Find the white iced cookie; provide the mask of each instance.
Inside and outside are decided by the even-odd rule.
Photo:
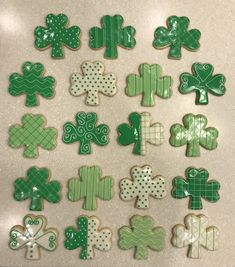
[[[208,218],[204,215],[200,214],[198,215],[190,214],[185,217],[185,225],[174,225],[173,231],[172,244],[176,247],[181,248],[189,245],[188,257],[193,258],[200,258],[201,250],[201,246],[209,250],[213,251],[218,249],[219,234],[219,230],[214,226],[208,226]]]
[[[79,96],[85,94],[87,94],[85,101],[86,105],[95,106],[99,104],[99,92],[107,96],[112,96],[116,94],[117,90],[116,84],[117,80],[116,76],[112,73],[104,74],[104,66],[101,62],[97,61],[93,62],[87,61],[82,63],[81,68],[83,74],[77,73],[72,74],[71,78],[71,82],[70,93],[74,96]]]
[[[120,183],[120,197],[125,201],[130,200],[137,197],[136,206],[137,208],[144,209],[149,208],[149,196],[158,199],[164,198],[166,195],[166,183],[165,178],[161,176],[157,176],[152,179],[152,170],[151,166],[144,166],[142,167],[136,166],[131,169],[131,174],[132,180],[128,178],[122,179]]]

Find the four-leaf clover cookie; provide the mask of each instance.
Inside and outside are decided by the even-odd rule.
[[[53,77],[49,76],[44,77],[44,66],[40,63],[25,62],[22,66],[23,75],[17,73],[13,73],[9,78],[10,83],[8,88],[8,92],[13,96],[18,96],[26,93],[26,100],[25,105],[29,107],[39,106],[39,100],[38,102],[37,94],[38,94],[47,99],[51,99],[54,95],[55,80]]]
[[[160,65],[156,64],[150,65],[145,63],[140,65],[140,76],[134,74],[130,74],[127,78],[127,86],[125,90],[128,96],[136,96],[143,93],[142,102],[142,106],[154,106],[155,102],[154,94],[164,99],[171,97],[172,93],[172,87],[173,81],[170,76],[165,76],[161,77],[162,69]]]
[[[99,97],[98,93],[101,93],[107,96],[112,96],[116,94],[117,90],[116,84],[117,80],[116,76],[112,73],[104,74],[104,66],[101,62],[97,61],[93,62],[88,61],[81,64],[83,74],[77,73],[72,74],[71,78],[71,82],[70,93],[74,96],[79,96],[87,93],[85,104],[87,105],[94,106],[99,104]]]
[[[201,36],[200,30],[194,29],[188,30],[189,25],[190,21],[189,21],[188,17],[182,16],[184,17],[170,16],[167,21],[167,28],[163,27],[158,27],[155,32],[155,39],[152,45],[156,48],[162,48],[170,46],[170,50],[168,56],[170,58],[177,59],[181,59],[181,48],[184,47],[191,51],[196,51],[200,46],[199,40]]]
[[[80,45],[80,28],[77,26],[67,27],[69,22],[68,17],[64,14],[60,14],[56,15],[52,14],[48,14],[46,18],[46,22],[47,28],[40,26],[36,27],[35,32],[36,41],[35,39],[35,45],[38,49],[43,50],[52,46],[51,55],[54,58],[63,58],[64,54],[63,47],[64,45],[69,48],[75,50],[79,49]]]
[[[61,199],[61,193],[60,195],[61,188],[61,184],[57,181],[53,181],[49,182],[50,174],[49,170],[46,168],[42,168],[32,167],[27,170],[27,178],[19,178],[15,181],[14,185],[15,189],[14,194],[14,198],[18,201],[22,201],[27,199],[31,199],[30,210],[35,211],[43,211],[43,198],[49,202],[54,203],[58,203]]]
[[[22,126],[18,124],[13,125],[9,129],[9,137],[8,142],[10,147],[15,148],[19,148],[23,146],[25,147],[23,155],[27,158],[37,158],[39,153],[38,152],[38,145],[44,149],[48,150],[52,150],[56,147],[57,143],[56,141],[57,137],[57,130],[54,128],[45,128],[46,122],[46,118],[42,115],[25,114],[22,118]]]
[[[226,79],[224,75],[220,74],[213,75],[213,73],[214,69],[212,65],[207,63],[205,64],[198,63],[194,63],[192,67],[192,71],[193,75],[189,73],[184,73],[180,76],[181,82],[179,89],[179,90],[182,94],[186,94],[195,91],[196,95],[196,98],[195,103],[198,105],[205,105],[209,103],[208,94],[209,93],[214,94],[212,95],[220,96],[224,95],[226,90],[225,85],[225,83]]]
[[[23,222],[24,226],[18,225],[11,228],[10,234],[10,238],[9,247],[14,250],[17,250],[25,247],[26,251],[25,258],[29,260],[40,260],[40,250],[43,249],[47,251],[54,251],[57,247],[57,243],[58,233],[56,229],[52,228],[46,228],[47,224],[46,218],[42,215],[36,216],[32,214],[29,214],[24,217]]]
[[[80,112],[76,114],[76,125],[75,125],[71,122],[65,123],[64,128],[63,142],[67,144],[70,144],[76,142],[80,142],[79,153],[80,154],[91,154],[91,142],[93,142],[100,146],[104,146],[108,144],[109,142],[109,134],[110,130],[108,126],[109,125],[104,124],[96,125],[97,121],[98,118],[96,113],[94,112],[88,113],[82,112]]]
[[[201,246],[209,250],[214,251],[218,249],[219,237],[219,230],[214,226],[208,226],[208,218],[204,215],[200,214],[198,215],[190,214],[185,217],[185,225],[175,225],[173,229],[172,243],[174,247],[181,248],[189,245],[188,256],[190,258],[200,258],[201,254]]]
[[[209,175],[208,171],[204,169],[197,169],[192,167],[187,169],[186,174],[187,179],[180,177],[176,177],[173,181],[173,185],[172,196],[177,199],[181,199],[186,197],[190,197],[189,208],[195,210],[202,209],[202,202],[201,198],[203,198],[210,202],[214,203],[218,201],[220,197],[218,191],[220,188],[220,183],[214,180],[208,181]]]
[[[149,166],[144,166],[142,167],[136,166],[131,169],[131,174],[132,180],[125,178],[120,181],[120,197],[125,201],[130,200],[137,197],[136,205],[135,206],[142,209],[149,208],[149,196],[153,196],[151,197],[159,199],[166,197],[166,193],[165,178],[161,176],[159,176],[152,178],[152,168]]]
[[[95,210],[97,207],[96,199],[97,197],[103,200],[111,200],[114,194],[113,186],[114,182],[112,177],[108,176],[102,178],[102,171],[100,167],[96,166],[84,166],[79,169],[79,173],[80,179],[74,178],[69,179],[68,184],[68,199],[72,201],[77,201],[83,198],[85,198],[83,209],[88,210]]]
[[[151,124],[152,119],[151,114],[146,112],[142,113],[132,112],[129,117],[130,125],[125,123],[119,125],[117,129],[119,134],[118,139],[118,143],[124,146],[126,146],[134,143],[134,148],[132,153],[140,155],[145,155],[147,151],[146,150],[146,142],[150,143],[154,145],[160,145],[164,142],[163,128],[162,124],[158,123]]]
[[[111,16],[107,15],[102,17],[101,22],[102,28],[96,27],[91,28],[89,32],[90,39],[89,44],[90,48],[97,49],[101,48],[105,46],[105,50],[104,57],[110,59],[115,59],[118,57],[118,53],[117,46],[121,46],[128,49],[134,48],[136,42],[134,37],[136,30],[131,26],[127,26],[123,28],[124,18],[120,15]]]
[[[106,251],[110,249],[112,244],[112,231],[108,228],[100,228],[100,221],[97,217],[93,216],[90,217],[86,216],[78,216],[77,223],[78,229],[72,227],[68,227],[65,231],[65,235],[66,239],[64,243],[66,249],[71,250],[81,247],[80,259],[86,260],[89,259],[93,259],[95,255],[94,252],[94,248],[102,251]]]
[[[177,124],[172,125],[170,130],[171,132],[170,143],[172,146],[179,147],[187,144],[186,156],[191,157],[196,157],[200,156],[200,146],[201,146],[208,150],[212,150],[216,148],[217,144],[218,131],[216,128],[210,127],[206,128],[207,122],[207,118],[200,114],[196,115],[188,114],[183,117],[183,125]]]
[[[135,253],[134,258],[141,260],[146,260],[148,257],[148,248],[149,248],[155,251],[160,251],[164,249],[165,245],[165,229],[161,227],[154,227],[154,221],[152,217],[148,216],[143,216],[135,215],[130,219],[130,223],[131,227],[126,226],[122,227],[119,231],[119,247],[124,250],[135,248]]]

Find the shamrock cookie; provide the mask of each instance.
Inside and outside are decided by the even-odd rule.
[[[220,188],[220,183],[214,180],[208,181],[209,174],[207,170],[203,169],[197,169],[192,167],[187,169],[186,173],[187,179],[180,177],[176,177],[173,181],[173,185],[172,196],[177,199],[181,199],[186,197],[190,197],[189,208],[195,210],[202,209],[202,197],[208,201],[213,203],[218,201],[220,197],[218,191]]]
[[[115,59],[118,57],[118,53],[117,46],[120,46],[124,48],[131,49],[135,47],[136,41],[134,37],[136,30],[131,26],[127,26],[123,28],[124,18],[120,15],[111,16],[107,15],[102,17],[101,24],[102,28],[96,27],[91,28],[89,32],[90,39],[89,44],[90,48],[95,49],[99,49],[105,46],[105,52],[104,57],[110,59]]]
[[[99,104],[99,98],[98,94],[99,92],[107,96],[112,96],[116,94],[117,90],[116,83],[117,79],[115,74],[111,73],[107,74],[104,74],[104,65],[98,61],[94,62],[90,62],[88,61],[81,64],[83,74],[77,73],[72,74],[71,78],[71,82],[70,93],[74,96],[79,96],[87,93],[86,100],[86,105],[94,106]]]
[[[201,146],[208,150],[212,150],[216,148],[217,144],[218,131],[216,128],[210,127],[206,128],[207,122],[207,118],[200,114],[196,115],[188,114],[183,117],[183,125],[177,124],[172,125],[170,131],[171,131],[170,144],[176,147],[187,145],[186,156],[191,157],[196,157],[200,156],[200,146]]]
[[[75,178],[71,178],[68,182],[68,199],[72,201],[77,201],[83,198],[85,198],[83,209],[88,210],[96,210],[97,207],[96,198],[97,197],[104,200],[111,200],[114,194],[113,186],[114,182],[112,177],[108,176],[106,177],[102,177],[102,171],[100,167],[96,166],[84,166],[79,169],[79,173],[80,179]]]
[[[225,83],[226,79],[224,75],[220,74],[213,75],[213,73],[214,69],[212,65],[207,63],[205,64],[198,63],[194,63],[192,69],[193,76],[189,73],[184,73],[180,76],[181,82],[179,89],[179,90],[182,94],[186,94],[195,91],[196,95],[196,98],[195,103],[198,105],[205,105],[209,103],[208,94],[209,93],[214,94],[212,95],[220,96],[224,95],[226,90],[225,85]]]
[[[46,122],[46,118],[42,115],[25,114],[22,118],[22,126],[18,124],[13,125],[9,129],[9,137],[8,142],[10,147],[15,148],[19,148],[23,146],[25,147],[24,152],[24,156],[27,158],[37,158],[39,154],[37,146],[39,146],[46,150],[52,150],[56,148],[57,130],[54,128],[45,128]]]
[[[68,227],[65,231],[66,240],[64,243],[66,249],[71,250],[81,247],[81,251],[80,258],[81,259],[85,260],[94,258],[95,254],[94,253],[94,248],[102,251],[106,251],[110,249],[112,244],[112,231],[108,228],[100,228],[100,221],[97,217],[93,216],[90,217],[86,216],[78,216],[77,223],[78,229],[72,227]]]
[[[126,123],[119,125],[117,129],[119,134],[118,139],[118,143],[124,146],[134,143],[134,148],[132,153],[140,155],[145,155],[147,151],[146,148],[146,142],[150,143],[154,145],[160,145],[164,142],[163,128],[162,124],[158,123],[151,124],[151,114],[146,112],[142,113],[132,112],[129,117],[130,125],[126,124]]]
[[[46,18],[46,22],[47,28],[40,26],[36,27],[34,34],[36,38],[35,45],[38,49],[43,50],[52,47],[51,56],[54,58],[63,58],[64,56],[63,45],[71,49],[75,50],[79,49],[80,45],[80,28],[77,26],[73,26],[69,28],[68,27],[69,22],[68,17],[64,14],[60,14],[56,15],[52,14],[48,14]]]
[[[161,77],[162,73],[161,65],[156,64],[150,65],[145,63],[140,65],[140,76],[134,74],[130,74],[127,78],[127,86],[125,90],[128,96],[136,96],[143,93],[142,102],[142,106],[155,106],[155,99],[154,94],[164,99],[171,97],[172,93],[172,87],[173,81],[170,76],[165,76]]]
[[[131,169],[131,174],[132,180],[125,178],[121,180],[120,185],[120,195],[121,199],[125,201],[130,200],[137,197],[136,205],[135,206],[142,209],[149,208],[149,196],[159,199],[166,197],[165,177],[159,176],[152,178],[152,170],[151,166],[144,166],[142,167],[136,166]]]
[[[25,258],[29,260],[40,260],[40,250],[43,249],[49,251],[54,251],[57,247],[57,243],[58,233],[56,229],[52,228],[46,228],[47,224],[46,218],[42,215],[36,216],[32,214],[29,214],[24,217],[23,222],[24,226],[17,225],[13,227],[10,232],[10,238],[9,247],[14,250],[17,250],[25,247],[26,251]]]
[[[55,203],[59,202],[61,199],[61,184],[57,181],[53,181],[49,182],[50,176],[50,171],[46,168],[42,168],[32,167],[27,170],[27,178],[19,178],[15,181],[14,185],[15,189],[14,196],[15,200],[22,201],[27,199],[31,199],[30,210],[35,211],[43,211],[43,199],[47,200],[48,202]]]
[[[38,102],[37,94],[38,94],[47,99],[51,99],[54,95],[55,79],[50,76],[43,77],[44,71],[44,66],[40,63],[25,62],[22,66],[23,74],[14,73],[10,76],[9,81],[10,83],[8,88],[8,92],[13,96],[18,96],[26,93],[26,100],[25,105],[29,107],[39,106],[39,100]]]
[[[181,48],[183,47],[191,51],[195,51],[199,49],[200,45],[199,40],[201,36],[201,32],[196,29],[192,29],[188,31],[190,21],[188,17],[182,16],[184,17],[170,16],[167,21],[167,28],[163,27],[158,27],[155,32],[155,39],[153,43],[153,46],[158,49],[170,46],[170,50],[168,56],[170,58],[177,59],[181,59]]]
[[[134,258],[140,260],[144,260],[148,259],[148,248],[149,248],[155,251],[160,251],[164,249],[165,245],[165,229],[161,227],[154,227],[154,221],[152,217],[148,216],[143,216],[135,215],[130,219],[130,223],[131,227],[126,226],[122,227],[119,231],[119,247],[124,250],[130,249],[131,248],[135,248],[135,253]]]
[[[88,113],[82,112],[80,112],[76,114],[76,125],[75,125],[71,122],[65,123],[64,125],[64,129],[63,142],[67,144],[70,144],[76,142],[80,142],[79,152],[77,153],[82,154],[91,154],[92,150],[91,149],[91,142],[93,142],[100,146],[104,146],[108,144],[109,142],[109,135],[108,137],[110,130],[107,124],[101,124],[97,127],[96,125],[98,118],[96,113],[94,112]]]
[[[185,225],[178,224],[174,226],[173,231],[172,243],[174,247],[181,248],[189,245],[188,256],[190,258],[200,258],[201,252],[201,246],[209,250],[213,251],[218,249],[219,235],[219,230],[214,226],[208,226],[208,218],[204,215],[201,214],[199,215],[190,214],[185,217]]]

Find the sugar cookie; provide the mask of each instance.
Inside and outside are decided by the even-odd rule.
[[[187,157],[200,157],[200,146],[201,146],[208,150],[212,150],[216,148],[217,144],[218,131],[216,128],[210,127],[206,128],[207,122],[207,118],[203,115],[200,114],[196,115],[188,114],[183,117],[183,125],[179,124],[172,125],[170,131],[171,131],[170,144],[176,147],[187,145],[186,154]]]
[[[153,46],[158,49],[170,46],[170,50],[168,56],[169,58],[176,59],[181,59],[181,48],[183,47],[191,51],[195,51],[199,49],[200,45],[199,40],[201,36],[201,32],[199,30],[195,29],[188,30],[189,25],[190,21],[188,17],[184,16],[182,17],[172,16],[167,19],[167,28],[163,27],[158,27],[155,32],[155,39],[153,43]]]
[[[164,198],[166,195],[166,183],[165,178],[161,176],[157,176],[152,179],[152,167],[147,165],[142,167],[136,166],[131,169],[131,175],[132,179],[125,178],[120,181],[120,195],[121,199],[125,201],[130,200],[134,198],[137,198],[136,204],[136,208],[144,209],[149,208],[149,196],[158,199]]]
[[[85,260],[94,258],[95,254],[94,253],[94,248],[102,251],[106,251],[110,249],[112,244],[112,231],[108,228],[100,228],[100,221],[97,217],[93,216],[90,217],[86,216],[78,216],[77,223],[78,229],[73,227],[68,227],[65,231],[66,240],[64,243],[66,249],[71,250],[81,247],[81,251],[80,258],[81,259]]]
[[[57,247],[57,243],[58,233],[56,229],[52,228],[46,228],[47,224],[46,218],[42,215],[36,216],[32,214],[29,214],[24,217],[23,222],[24,226],[17,225],[13,227],[10,232],[10,238],[9,247],[14,250],[17,250],[25,247],[26,251],[25,258],[29,260],[40,260],[40,250],[43,249],[49,251],[54,251]]]
[[[35,43],[36,48],[43,50],[52,47],[51,54],[51,58],[63,58],[64,56],[63,45],[73,50],[79,49],[80,45],[80,28],[77,26],[73,26],[68,28],[68,24],[69,22],[68,17],[64,14],[57,14],[59,15],[52,14],[48,14],[46,18],[46,22],[47,28],[40,26],[36,27],[34,33],[36,38]]]
[[[158,123],[151,124],[152,119],[151,114],[146,112],[142,113],[132,112],[129,117],[130,125],[125,123],[119,125],[117,129],[119,134],[118,139],[118,143],[124,146],[134,143],[134,148],[132,153],[140,155],[145,155],[147,151],[146,148],[147,142],[156,145],[160,145],[164,142],[163,128],[162,124]]]
[[[68,122],[64,124],[64,128],[63,143],[70,144],[76,142],[80,142],[79,154],[92,154],[91,145],[91,141],[100,146],[106,146],[109,142],[109,134],[110,130],[108,125],[104,124],[96,125],[98,118],[97,114],[94,112],[87,113],[83,112],[76,113],[76,126],[72,122]]]
[[[199,215],[190,214],[185,217],[185,225],[175,225],[173,229],[172,243],[174,247],[181,248],[189,245],[188,256],[190,258],[200,258],[201,254],[201,246],[209,250],[213,251],[218,249],[219,237],[219,230],[214,226],[208,226],[208,218],[204,215],[201,214]]]
[[[140,260],[148,260],[148,248],[149,248],[155,251],[160,251],[164,249],[165,245],[165,237],[166,233],[164,228],[160,227],[154,227],[154,219],[149,216],[144,216],[134,215],[130,220],[130,227],[126,226],[122,227],[119,231],[119,247],[124,250],[130,249],[131,248],[135,248],[135,253],[134,258]]]
[[[125,91],[128,96],[135,96],[143,94],[141,105],[144,106],[155,106],[155,94],[161,98],[166,99],[171,97],[172,93],[172,87],[173,81],[170,76],[162,76],[161,78],[162,73],[162,69],[160,65],[156,64],[150,65],[145,63],[140,65],[140,69],[139,70],[140,76],[133,74],[128,75],[127,80],[127,86]]]
[[[112,16],[107,15],[102,17],[101,24],[102,28],[96,27],[91,28],[89,32],[90,39],[89,44],[90,48],[95,49],[99,49],[105,46],[105,50],[104,57],[110,59],[115,59],[118,57],[118,53],[117,46],[120,46],[124,48],[131,49],[135,47],[136,41],[134,37],[136,32],[134,27],[130,26],[123,27],[124,20],[122,16],[118,15]]]
[[[27,178],[18,178],[14,183],[15,190],[14,195],[15,200],[22,201],[27,199],[31,199],[30,210],[35,211],[43,211],[43,199],[44,199],[51,203],[58,203],[61,199],[61,184],[57,181],[54,180],[49,182],[50,178],[50,171],[46,168],[42,168],[32,167],[27,170]]]
[[[42,114],[35,115],[31,114],[27,114],[22,117],[22,126],[18,124],[13,125],[9,129],[9,137],[8,142],[10,147],[15,148],[19,148],[24,146],[24,156],[27,158],[37,158],[39,154],[37,146],[39,146],[46,150],[52,150],[56,148],[57,142],[56,143],[57,135],[57,130],[51,127],[45,128],[46,123],[46,119]]]
[[[116,84],[117,80],[116,76],[112,73],[104,74],[104,66],[101,62],[97,61],[93,62],[87,61],[83,62],[81,66],[83,74],[77,73],[72,74],[71,78],[71,82],[70,93],[74,96],[79,96],[87,93],[85,104],[87,105],[94,106],[99,105],[99,93],[108,96],[113,96],[116,94],[117,90]]]

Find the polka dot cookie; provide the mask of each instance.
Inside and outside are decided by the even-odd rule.
[[[52,47],[51,54],[51,58],[63,58],[64,54],[63,47],[64,45],[69,48],[75,50],[79,49],[80,45],[80,33],[81,31],[79,27],[77,26],[68,27],[69,19],[65,14],[57,14],[59,15],[52,14],[48,14],[46,18],[46,22],[47,28],[40,26],[36,27],[34,33],[36,38],[35,43],[36,48],[43,50]]]
[[[97,217],[93,216],[90,217],[86,216],[79,216],[77,220],[78,230],[73,227],[68,227],[65,231],[66,240],[65,242],[65,246],[68,250],[72,250],[81,247],[82,249],[80,256],[80,259],[91,259],[95,256],[94,252],[94,248],[102,251],[106,251],[110,249],[112,244],[112,231],[108,228],[103,228],[99,229],[100,221]]]
[[[120,195],[121,199],[125,201],[130,200],[134,198],[137,198],[136,204],[136,208],[144,209],[149,208],[149,196],[159,199],[166,197],[166,182],[164,177],[158,176],[152,179],[152,169],[150,166],[146,166],[140,167],[136,166],[131,169],[131,175],[132,179],[126,178],[122,179],[120,183],[120,191],[121,189]]]
[[[107,96],[113,96],[116,94],[117,90],[116,84],[117,80],[116,76],[112,73],[104,74],[105,69],[103,64],[100,61],[92,62],[87,61],[82,63],[81,67],[83,74],[77,73],[72,74],[71,78],[71,82],[70,93],[74,96],[79,96],[85,94],[87,94],[85,101],[86,105],[95,106],[99,104],[99,92]]]

